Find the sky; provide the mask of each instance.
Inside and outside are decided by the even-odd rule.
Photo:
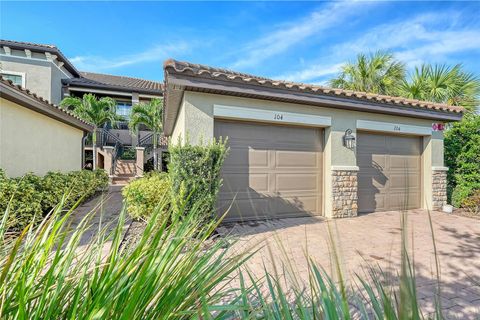
[[[480,76],[480,2],[370,2],[364,1],[344,2],[106,2],[7,2],[1,0],[0,5],[0,37],[4,39],[56,45],[79,70],[163,81],[163,61],[169,58],[224,68],[270,78],[316,84],[324,84],[338,73],[342,63],[354,60],[358,53],[367,53],[379,50],[390,50],[397,58],[406,63],[409,71],[424,63],[454,64],[462,63],[465,69]]]

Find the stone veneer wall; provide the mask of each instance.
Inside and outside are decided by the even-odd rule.
[[[442,208],[442,206],[447,204],[447,192],[446,188],[447,184],[447,171],[443,170],[434,170],[432,173],[432,181],[433,207],[434,211]]]
[[[357,176],[357,171],[349,170],[332,170],[332,185],[333,205],[332,216],[333,218],[350,217],[357,216],[358,206],[358,200],[357,191],[358,187]]]

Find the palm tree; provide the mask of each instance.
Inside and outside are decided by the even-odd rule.
[[[404,80],[406,72],[404,63],[396,60],[391,52],[380,51],[368,55],[364,54],[358,54],[355,62],[350,62],[343,65],[339,74],[334,78],[329,81],[331,87],[379,94],[394,95],[398,94],[398,89]]]
[[[137,134],[140,123],[144,125],[153,132],[153,140],[154,162],[154,167],[156,171],[158,168],[158,157],[157,153],[158,145],[158,141],[159,137],[163,130],[163,104],[162,100],[158,98],[155,98],[147,103],[141,103],[133,106],[132,111],[130,116],[129,127],[132,133]]]
[[[462,70],[462,65],[458,64],[452,67],[444,65],[428,65],[424,64],[419,68],[417,67],[409,80],[405,80],[401,87],[400,94],[405,97],[410,98],[454,105],[460,105],[471,111],[480,104],[480,80],[472,74]]]
[[[96,169],[96,155],[97,129],[107,123],[115,124],[121,118],[116,113],[116,104],[115,100],[109,97],[105,97],[98,99],[94,94],[84,94],[83,98],[71,97],[67,97],[62,100],[60,104],[61,106],[70,110],[76,115],[82,119],[90,123],[94,126],[94,131],[92,136],[93,144],[93,169]]]

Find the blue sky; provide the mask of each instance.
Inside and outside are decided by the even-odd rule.
[[[453,64],[462,62],[466,70],[480,75],[480,2],[221,2],[8,2],[1,1],[0,6],[0,34],[3,39],[53,44],[57,45],[79,70],[130,76],[156,80],[163,80],[162,63],[167,57],[226,68],[267,77],[310,83],[322,83],[334,76],[343,62],[354,59],[357,53],[386,49],[392,51],[411,68],[424,62]]]

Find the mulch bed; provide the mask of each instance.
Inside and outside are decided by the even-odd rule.
[[[476,215],[464,209],[460,209],[462,208],[458,209],[454,209],[453,214],[459,216],[466,217],[474,219],[480,220],[480,215],[478,214]]]

